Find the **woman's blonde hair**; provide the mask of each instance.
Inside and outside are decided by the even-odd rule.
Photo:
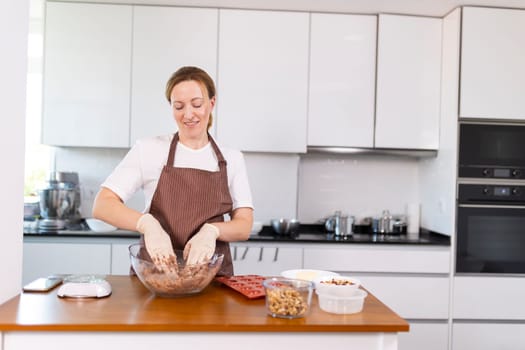
[[[172,74],[168,81],[166,85],[165,95],[169,103],[171,104],[171,93],[174,87],[178,84],[184,81],[195,81],[205,88],[209,99],[212,99],[216,94],[216,90],[215,85],[211,77],[205,71],[200,68],[192,66],[185,66],[180,68]],[[210,112],[210,114],[207,127],[209,131],[212,124],[212,115]]]

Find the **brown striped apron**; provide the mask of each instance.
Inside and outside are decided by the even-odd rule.
[[[180,137],[176,132],[171,143],[167,163],[163,168],[155,191],[152,200],[149,212],[154,216],[169,235],[174,249],[183,250],[188,241],[205,223],[222,222],[224,214],[231,214],[232,208],[232,201],[228,186],[226,161],[212,137],[208,135],[209,140],[218,159],[219,172],[212,172],[200,169],[174,167],[175,152]],[[216,241],[216,252],[225,256],[218,275],[233,275],[233,267],[229,244],[222,241]],[[143,243],[143,236],[140,241]]]

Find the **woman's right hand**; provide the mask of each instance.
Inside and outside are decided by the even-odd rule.
[[[176,256],[173,249],[170,237],[167,232],[163,229],[158,220],[148,213],[141,216],[137,222],[137,231],[144,235],[146,249],[154,264],[163,270],[167,268],[169,270],[176,269]]]

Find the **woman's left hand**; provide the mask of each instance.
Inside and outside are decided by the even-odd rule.
[[[207,259],[211,258],[215,251],[216,241],[219,236],[219,230],[216,226],[206,223],[201,228],[187,243],[184,249],[183,256],[185,260],[187,257],[187,264],[194,264],[201,263]]]

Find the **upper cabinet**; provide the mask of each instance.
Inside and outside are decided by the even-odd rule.
[[[380,148],[411,149],[437,149],[439,144],[439,133],[442,27],[442,19],[437,18],[393,15],[379,15],[376,115],[375,147]]]
[[[525,10],[487,8],[465,7],[463,12],[461,61],[460,117],[467,118],[514,119],[525,120],[525,100],[522,95],[525,90],[525,47],[524,43],[525,33]]]
[[[220,142],[244,151],[277,152],[306,152],[307,96],[308,74],[309,17],[308,13],[275,11],[226,10],[220,9],[219,38],[217,120],[217,137]]]
[[[340,14],[311,14],[309,103],[308,116],[308,146],[373,147],[374,132],[375,88],[377,16],[352,15]]]
[[[137,138],[172,133],[178,129],[172,115],[171,108],[165,96],[166,83],[173,72],[182,66],[190,65],[202,68],[215,80],[216,76],[217,56],[217,39],[218,9],[178,8],[174,7],[135,6],[133,20],[132,83],[131,92],[131,118],[130,143],[133,144]],[[187,28],[192,28],[190,33]]]
[[[131,47],[132,6],[118,5],[46,2],[46,16],[44,66],[42,142],[46,144],[64,146],[121,147],[127,147],[129,143],[129,134]]]

